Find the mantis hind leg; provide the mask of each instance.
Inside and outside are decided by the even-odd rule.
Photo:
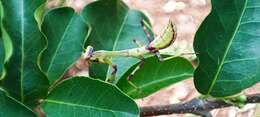
[[[172,56],[163,58],[159,58],[160,61],[165,61],[178,57],[182,56],[196,54],[194,53],[183,53],[181,54]]]
[[[154,39],[149,32],[149,30],[152,30],[148,23],[143,20],[142,19],[141,24],[142,26],[145,34],[150,44],[153,40],[154,40]],[[151,53],[153,53],[157,56],[160,61],[164,60],[163,59],[160,54],[158,50],[154,51],[151,51]]]
[[[142,20],[141,23],[142,26],[145,34],[149,42],[149,43],[153,41],[154,39],[150,33],[149,30],[153,30],[152,29],[149,25],[145,20]]]
[[[127,78],[128,81],[132,80],[133,76],[135,75],[137,71],[143,67],[144,63],[144,57],[140,57],[140,61],[141,60],[137,67],[135,68]]]
[[[139,87],[137,86],[131,81],[138,70],[139,70],[143,67],[144,63],[144,57],[139,57],[140,61],[141,60],[139,64],[137,66],[131,73],[127,78],[128,83],[138,91],[139,91],[140,94],[141,92],[141,91]]]
[[[143,47],[145,45],[139,41],[140,40],[134,39],[133,38],[133,42],[139,47]]]

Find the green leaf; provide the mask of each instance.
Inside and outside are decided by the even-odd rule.
[[[6,62],[11,58],[13,51],[12,43],[11,40],[6,31],[1,24],[1,30],[3,43],[5,52],[5,62]]]
[[[232,95],[236,94],[260,81],[260,27],[260,0],[212,0],[212,11],[203,23],[197,33],[196,38],[194,44],[196,53],[198,53],[198,57],[200,62],[194,76],[195,85],[198,91],[203,94],[218,97],[223,97]]]
[[[192,77],[194,69],[191,63],[187,60],[179,57],[160,62],[157,57],[150,57],[146,59],[145,60],[144,65],[135,73],[131,80],[131,81],[135,86],[131,85],[126,78],[128,77],[133,70],[138,64],[135,65],[130,69],[128,71],[119,81],[117,85],[121,90],[133,98],[143,98],[161,89],[171,85],[173,84]]]
[[[1,107],[0,116],[3,117],[17,117],[15,116],[19,115],[19,117],[37,117],[36,114],[35,114],[29,109],[14,99],[8,96],[7,93],[0,88],[0,109]]]
[[[44,14],[47,9],[46,7],[46,3],[44,4],[43,4],[36,9],[34,15],[34,16],[39,28],[41,29],[42,21],[43,23]]]
[[[0,3],[0,19],[1,17],[0,22],[1,27],[0,30],[1,28],[0,35],[0,81],[4,76],[4,66],[6,55],[4,44],[3,36],[2,31],[3,27],[2,29],[2,17],[3,11],[1,3],[1,0]]]
[[[81,116],[90,117],[139,117],[139,111],[137,106],[134,101],[121,92],[119,89],[114,86],[101,81],[92,79],[85,77],[73,77],[72,79],[66,80],[52,90],[42,106],[43,109],[47,117],[83,117]]]
[[[138,47],[133,41],[133,39],[136,39],[142,43],[147,45],[148,41],[141,25],[141,20],[145,20],[149,22],[146,16],[142,12],[135,10],[131,10],[120,0],[101,0],[92,3],[86,6],[82,12],[82,15],[85,19],[91,26],[93,30],[90,36],[87,41],[87,45],[93,46],[95,50],[111,50],[111,51],[128,49]],[[131,66],[139,61],[138,59],[127,57],[122,58],[118,57],[119,58],[113,58],[113,63],[118,66],[117,79],[121,77]],[[97,67],[95,66],[90,69],[90,74],[92,77],[105,79],[105,78],[110,76],[111,69],[106,66],[101,66]]]
[[[49,80],[52,83],[63,76],[64,72],[71,66],[80,58],[86,38],[88,34],[88,26],[85,22],[81,16],[74,12],[73,8],[71,8],[65,7],[61,8],[54,9],[48,12],[45,16],[42,26],[42,30],[43,32],[46,36],[48,41],[48,46],[47,48],[41,56],[41,66],[44,72],[46,73]]]
[[[33,1],[23,0],[3,0],[2,3],[4,12],[3,21],[3,26],[10,38],[13,46],[13,52],[11,57],[8,61],[6,68],[7,73],[5,78],[2,83],[4,88],[10,95],[23,103],[30,105],[36,102],[40,98],[46,97],[48,87],[49,85],[48,80],[45,76],[40,70],[37,64],[38,55],[43,49],[45,45],[45,41],[44,37],[39,30],[36,20],[34,18],[34,13],[37,8],[45,2],[45,0],[37,0]]]
[[[2,20],[4,16],[4,12],[2,4],[2,1],[0,1],[0,13],[1,23],[0,21],[1,29],[1,35],[3,42],[5,53],[4,51],[5,55],[5,62],[9,60],[12,54],[13,48],[12,49],[12,44],[11,40],[3,26],[2,21]]]
[[[0,38],[0,80],[2,78],[3,74],[5,59],[5,51],[4,47],[3,40],[4,39]]]

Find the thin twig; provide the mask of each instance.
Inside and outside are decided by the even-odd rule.
[[[142,107],[140,108],[141,112],[140,115],[141,117],[148,116],[166,115],[173,114],[179,114],[190,113],[198,115],[200,115],[203,117],[210,117],[212,116],[209,111],[220,108],[223,108],[233,106],[235,106],[222,100],[210,100],[198,99],[196,98],[188,102],[179,104],[175,104],[156,106],[152,106]],[[255,94],[253,95],[249,95],[248,94],[246,103],[260,103],[260,94]]]

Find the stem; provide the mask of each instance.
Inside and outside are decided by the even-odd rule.
[[[233,106],[235,106],[222,100],[208,100],[198,99],[196,98],[188,102],[179,104],[174,104],[157,106],[153,106],[141,107],[140,110],[141,111],[140,115],[141,117],[148,116],[168,115],[171,114],[179,114],[190,113],[203,116],[204,117],[210,117],[212,116],[209,111],[220,108],[223,108]],[[255,94],[253,95],[249,95],[248,94],[246,103],[260,103],[260,94]]]

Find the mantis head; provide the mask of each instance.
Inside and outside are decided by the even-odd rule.
[[[85,51],[83,55],[84,59],[90,59],[92,57],[94,50],[92,46],[88,46],[85,50]]]

